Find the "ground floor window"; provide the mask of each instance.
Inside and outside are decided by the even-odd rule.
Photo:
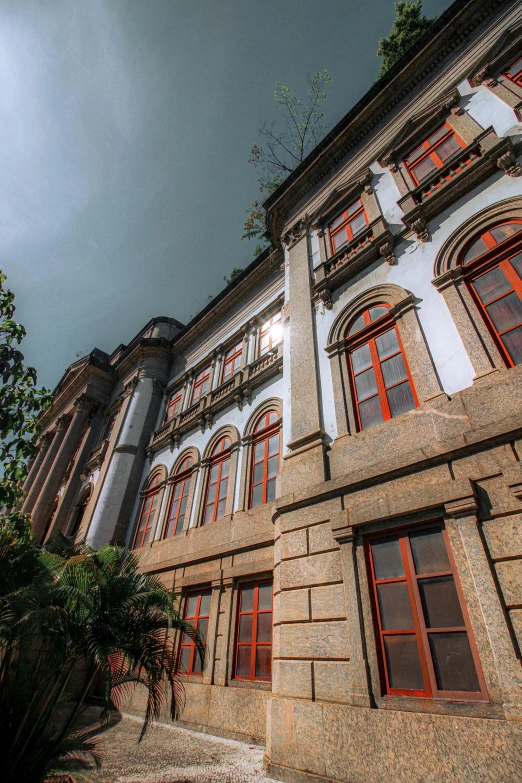
[[[190,622],[195,629],[199,630],[201,636],[204,642],[206,641],[209,622],[211,591],[206,591],[198,593],[190,593],[185,597],[184,619]],[[202,667],[201,658],[197,650],[194,639],[188,634],[184,633],[182,637],[180,648],[180,668],[187,674],[198,675],[202,675]]]
[[[265,582],[256,584],[241,585],[238,594],[238,614],[236,638],[235,675],[236,679],[259,680],[271,680],[272,642],[272,582]]]

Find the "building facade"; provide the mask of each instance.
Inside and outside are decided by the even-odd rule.
[[[155,318],[129,343],[109,355],[97,349],[70,367],[54,392],[54,407],[44,414],[40,448],[27,480],[24,510],[31,511],[35,533],[43,540],[58,531],[83,537],[96,548],[111,540],[135,549],[145,570],[156,573],[180,598],[181,611],[205,634],[207,655],[203,671],[189,639],[179,639],[187,700],[180,724],[213,733],[265,742],[268,775],[284,781],[434,782],[459,781],[519,781],[522,764],[522,155],[522,7],[502,0],[460,0],[452,5],[397,65],[366,94],[266,202],[272,245],[186,327],[171,318]],[[127,708],[140,712],[140,693]]]

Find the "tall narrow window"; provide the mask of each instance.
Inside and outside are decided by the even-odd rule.
[[[240,368],[242,349],[242,340],[229,349],[224,355],[224,359],[222,375],[222,380],[223,384],[227,380],[231,379]]]
[[[154,520],[158,505],[161,480],[161,475],[157,472],[147,486],[142,502],[141,510],[137,529],[133,545],[134,550],[140,548],[148,544],[152,536]]]
[[[370,538],[367,544],[367,551],[382,673],[384,693],[442,698],[487,699],[472,631],[451,554],[446,532],[441,524],[433,523],[426,526],[401,530],[397,532]]]
[[[209,388],[210,370],[210,366],[207,366],[198,373],[195,378],[191,398],[191,405],[192,405],[199,401],[207,392]]]
[[[230,465],[230,454],[231,438],[225,435],[218,443],[214,449],[211,457],[211,461],[208,470],[208,474],[202,525],[221,519],[225,515],[229,477]]]
[[[176,417],[181,411],[183,396],[183,388],[179,388],[172,392],[169,397],[167,404],[165,416],[165,422],[170,421]]]
[[[211,591],[205,591],[200,593],[192,593],[186,596],[184,612],[184,619],[190,622],[192,626],[200,632],[203,642],[206,642],[210,611]],[[197,650],[195,642],[189,634],[184,633],[182,639],[180,647],[180,666],[188,675],[202,675],[202,665],[201,658]]]
[[[191,477],[193,461],[192,457],[188,456],[182,463],[176,474],[176,480],[173,487],[172,496],[165,529],[164,538],[168,538],[181,533],[184,527]]]
[[[273,347],[280,343],[283,339],[282,312],[279,311],[261,325],[259,343],[259,356],[261,356],[273,349]]]
[[[254,433],[250,501],[250,507],[254,508],[273,501],[276,496],[276,485],[279,472],[280,452],[280,432],[279,415],[274,411],[269,411],[262,415],[256,425]]]
[[[332,252],[335,253],[343,246],[354,239],[355,236],[365,229],[368,224],[367,216],[361,199],[357,199],[332,222],[329,226],[329,232]]]
[[[241,586],[238,597],[238,618],[236,638],[235,678],[253,680],[271,680],[272,642],[272,582],[258,584]]]
[[[464,277],[491,333],[507,365],[512,366],[522,364],[522,223],[513,222],[496,226],[483,233],[472,241],[465,251],[462,260]]]
[[[358,430],[363,430],[408,411],[418,406],[418,401],[398,330],[390,313],[388,305],[378,305],[364,311],[352,324],[348,332],[348,358]]]
[[[68,535],[71,536],[76,534],[79,530],[81,526],[88,505],[91,497],[92,491],[90,486],[87,492],[81,502],[76,509],[70,531]]]
[[[106,441],[110,440],[115,424],[117,417],[117,412],[114,412],[108,419],[105,426],[102,437],[102,441],[106,440]]]
[[[422,182],[435,171],[442,168],[446,162],[462,149],[466,147],[466,143],[460,138],[449,124],[445,124],[432,134],[411,152],[405,160],[406,166],[414,181],[418,184]]]
[[[505,76],[518,85],[522,87],[522,57],[518,56],[517,58],[505,72]]]

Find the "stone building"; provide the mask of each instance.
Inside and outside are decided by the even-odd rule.
[[[54,392],[54,408],[44,414],[41,447],[28,478],[25,505],[42,540],[57,530],[86,537],[94,547],[114,539],[136,549],[143,566],[181,596],[182,611],[206,634],[207,658],[203,672],[190,642],[179,642],[187,692],[181,724],[222,735],[265,741],[268,775],[286,781],[401,781],[519,781],[522,769],[522,218],[522,6],[502,0],[457,0],[389,73],[379,80],[269,199],[266,205],[273,244],[187,326],[167,317],[153,318],[133,340],[109,355],[98,349],[70,366]],[[138,696],[128,709],[140,710]]]

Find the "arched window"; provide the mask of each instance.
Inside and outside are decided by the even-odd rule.
[[[230,455],[231,437],[225,436],[219,440],[212,453],[208,474],[203,513],[202,525],[221,519],[225,514],[228,484],[230,469]]]
[[[161,480],[161,473],[156,473],[147,486],[143,499],[138,525],[133,545],[134,550],[140,548],[148,544],[152,534],[155,515],[158,505]]]
[[[270,410],[260,417],[254,429],[254,434],[249,508],[254,508],[273,501],[276,496],[276,485],[279,472],[280,450],[280,417],[276,411]]]
[[[511,222],[498,225],[482,233],[471,241],[463,251],[461,261],[464,277],[507,366],[522,364],[522,222]]]
[[[379,304],[365,310],[353,321],[347,332],[348,358],[357,428],[363,430],[415,408],[419,404],[398,330],[388,304]]]
[[[190,482],[192,473],[191,469],[193,464],[193,460],[192,456],[187,456],[183,461],[179,467],[176,474],[176,480],[173,488],[169,510],[164,534],[164,538],[168,538],[182,532],[184,525],[189,495]]]
[[[92,488],[90,485],[83,498],[77,507],[74,515],[73,520],[69,534],[69,536],[75,535],[79,530],[81,526],[88,504],[89,504],[92,492]]]

